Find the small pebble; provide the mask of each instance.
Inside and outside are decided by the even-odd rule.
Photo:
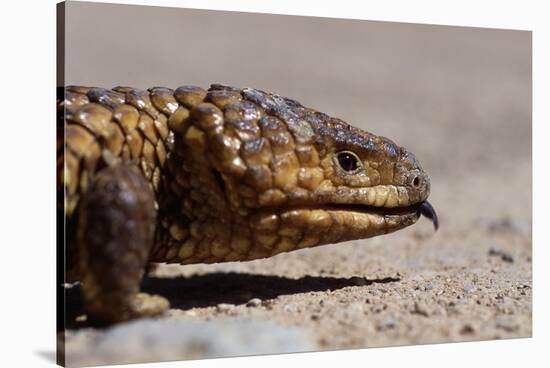
[[[429,316],[429,312],[427,310],[426,306],[422,303],[415,302],[412,313],[421,315],[427,317]]]
[[[292,313],[297,311],[297,308],[295,304],[291,303],[289,304],[288,304],[283,307],[283,311]]]
[[[366,298],[365,303],[368,304],[372,304],[374,305],[381,304],[381,299],[379,297],[373,296],[374,297],[370,297]]]
[[[463,288],[464,293],[465,292],[468,293],[472,293],[476,291],[478,289],[474,286],[472,285],[468,285]]]
[[[500,250],[493,248],[491,248],[488,254],[491,256],[495,256],[500,257],[500,259],[506,262],[512,263],[514,262],[514,258],[513,257],[510,253]]]
[[[234,309],[234,305],[225,303],[221,303],[216,306],[216,310],[219,312],[227,312],[233,309]]]
[[[376,328],[378,331],[382,331],[395,328],[396,324],[392,319],[389,319],[385,321],[377,324],[376,327]]]
[[[380,313],[385,310],[387,309],[387,304],[375,304],[371,309],[372,312],[375,313]]]
[[[252,298],[254,299],[250,299],[246,304],[247,307],[257,307],[261,305],[262,304],[262,300],[258,298]]]
[[[473,334],[475,332],[475,328],[471,325],[469,324],[467,324],[463,326],[460,331],[460,334],[464,335],[469,334]]]

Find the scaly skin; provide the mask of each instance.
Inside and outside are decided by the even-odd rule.
[[[338,119],[305,107],[296,101],[254,89],[212,85],[208,91],[198,87],[186,86],[174,90],[158,87],[143,91],[127,87],[107,88],[66,87],[64,102],[58,105],[65,110],[65,119],[60,119],[58,153],[59,190],[65,191],[65,202],[58,205],[66,212],[68,226],[67,267],[69,279],[83,279],[83,298],[86,309],[92,317],[108,321],[116,321],[160,313],[168,307],[166,302],[138,293],[139,280],[147,261],[186,264],[252,260],[303,248],[386,234],[414,224],[423,213],[437,222],[436,214],[426,201],[430,190],[429,178],[413,155],[390,140],[358,129]],[[152,307],[135,301],[155,299]]]

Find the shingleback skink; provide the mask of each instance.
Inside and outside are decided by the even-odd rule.
[[[148,262],[160,262],[187,264],[254,260],[298,249],[386,234],[413,224],[424,214],[438,227],[437,215],[429,202],[430,180],[413,154],[386,138],[369,133],[285,97],[251,88],[237,88],[214,84],[207,90],[194,86],[184,86],[174,89],[155,87],[145,91],[128,87],[118,87],[111,89],[70,86],[63,89],[58,101],[58,212],[64,213],[66,224],[67,281],[80,280],[84,310],[91,318],[111,322],[161,314],[170,306],[165,298],[139,292],[140,279]]]

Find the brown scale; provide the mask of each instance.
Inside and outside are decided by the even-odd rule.
[[[84,192],[90,180],[92,180],[96,172],[107,165],[105,155],[107,150],[109,156],[119,157],[125,160],[137,160],[144,175],[149,179],[156,192],[160,189],[161,173],[167,154],[167,147],[171,138],[166,116],[160,115],[159,112],[170,112],[176,102],[167,98],[154,88],[150,98],[145,92],[125,87],[119,87],[112,90],[74,86],[66,88],[65,106],[65,156],[66,168],[64,176],[67,190],[66,204],[69,217],[76,207],[79,193]]]

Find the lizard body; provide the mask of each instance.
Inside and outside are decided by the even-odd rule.
[[[437,217],[427,200],[431,183],[413,154],[388,139],[358,129],[338,119],[304,106],[294,100],[255,89],[230,87],[214,84],[207,90],[192,85],[172,89],[157,87],[144,91],[128,87],[109,89],[69,86],[58,103],[58,191],[65,200],[57,206],[67,217],[67,278],[82,280],[84,306],[91,315],[103,320],[116,321],[157,314],[169,307],[162,298],[139,293],[139,281],[147,261],[186,264],[252,260],[298,249],[386,234],[414,224],[422,214],[432,219],[437,228]]]

